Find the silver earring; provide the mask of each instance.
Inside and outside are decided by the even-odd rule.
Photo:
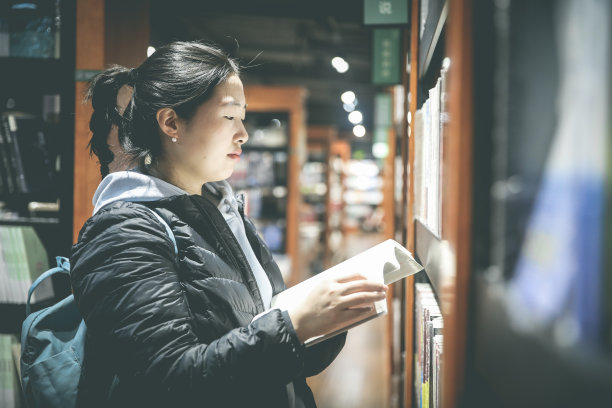
[[[174,137],[171,139],[173,143],[176,143],[177,142],[177,138],[175,137]]]

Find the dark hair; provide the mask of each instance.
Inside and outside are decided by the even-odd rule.
[[[200,105],[210,99],[216,86],[224,81],[232,74],[240,74],[238,62],[214,45],[200,42],[173,42],[160,47],[137,68],[133,69],[115,66],[100,73],[91,81],[88,93],[94,110],[90,122],[90,129],[93,133],[90,143],[90,151],[99,157],[102,172],[104,166],[108,174],[108,164],[114,160],[106,142],[112,124],[117,124],[119,128],[119,141],[124,151],[131,157],[142,161],[148,156],[155,160],[161,154],[161,142],[156,116],[158,110],[164,108],[173,108],[179,117],[190,120]],[[133,86],[132,97],[121,117],[116,108],[116,100],[119,89],[126,84]]]
[[[106,176],[109,172],[109,164],[114,160],[114,156],[107,143],[109,133],[113,125],[120,126],[121,118],[117,110],[116,101],[118,92],[121,87],[130,82],[130,69],[119,66],[114,66],[93,77],[88,88],[86,99],[91,101],[93,109],[89,124],[92,135],[89,143],[90,153],[95,154],[98,158],[102,177]]]

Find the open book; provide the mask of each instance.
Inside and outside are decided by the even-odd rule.
[[[362,252],[280,293],[272,298],[271,307],[286,310],[309,294],[315,285],[323,278],[337,276],[344,276],[358,271],[368,279],[386,284],[390,284],[423,270],[423,266],[416,262],[409,251],[396,241],[389,239]],[[308,339],[305,343],[307,347],[334,336],[372,319],[387,313],[387,300],[375,301],[372,313],[349,322],[331,332],[324,335]]]

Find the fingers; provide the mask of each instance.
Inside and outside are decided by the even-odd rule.
[[[388,289],[388,287],[382,283],[368,280],[355,280],[357,281],[352,281],[341,284],[340,295],[346,295],[358,292],[386,292]]]
[[[373,304],[374,302],[382,300],[386,298],[386,292],[357,292],[344,296],[340,302],[339,301],[339,306],[346,308],[353,308],[353,309]]]
[[[361,318],[370,315],[375,315],[376,311],[372,304],[371,306],[367,307],[361,307],[348,309],[343,312],[343,316],[347,322]]]
[[[361,280],[367,280],[367,276],[366,278],[363,274],[357,272],[353,273],[352,273],[340,276],[341,277],[336,278],[337,283],[342,283]]]

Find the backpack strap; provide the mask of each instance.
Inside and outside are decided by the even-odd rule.
[[[68,258],[58,256],[56,257],[57,267],[50,269],[43,273],[34,281],[29,290],[27,299],[26,304],[26,318],[30,313],[30,305],[31,297],[35,289],[39,286],[41,282],[53,275],[60,273],[64,274],[69,275],[70,271],[70,262]]]

